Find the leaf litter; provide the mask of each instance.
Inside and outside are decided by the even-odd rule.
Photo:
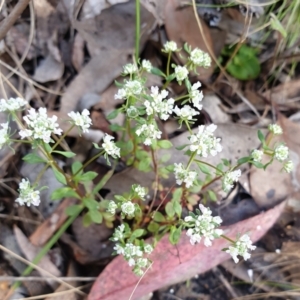
[[[1,52],[1,61],[10,66],[10,71],[1,65],[1,81],[14,69],[13,74],[3,85],[8,98],[16,95],[16,89],[26,91],[26,98],[34,108],[46,104],[58,117],[62,128],[69,111],[86,108],[91,111],[94,127],[90,134],[81,136],[75,131],[69,133],[67,147],[81,149],[80,158],[82,162],[88,160],[91,154],[92,142],[100,142],[106,132],[111,134],[110,121],[105,118],[119,103],[113,99],[117,89],[114,84],[122,70],[122,66],[131,60],[134,50],[134,36],[135,24],[134,1],[45,1],[33,1],[35,23],[33,39],[31,29],[32,16],[29,8],[23,12],[9,30],[4,40],[5,46]],[[209,254],[202,245],[185,252],[187,241],[183,237],[177,249],[166,243],[166,238],[160,241],[154,254],[156,262],[140,283],[134,295],[134,299],[159,289],[155,295],[161,299],[172,289],[179,290],[185,283],[179,284],[202,272],[201,279],[209,278],[208,290],[201,289],[201,282],[193,277],[192,282],[201,292],[203,297],[210,297],[214,291],[213,286],[221,280],[224,299],[229,299],[233,295],[242,297],[263,291],[268,295],[282,293],[282,288],[260,284],[261,278],[267,281],[284,280],[293,288],[298,284],[297,267],[292,266],[288,261],[296,257],[300,239],[298,227],[299,201],[299,167],[289,176],[283,175],[275,164],[263,172],[248,166],[233,193],[226,198],[217,183],[213,188],[217,195],[217,202],[211,206],[222,215],[227,224],[225,228],[234,236],[236,231],[249,230],[260,249],[250,261],[233,268],[222,253],[214,251],[225,246],[218,242]],[[216,64],[209,69],[201,70],[192,78],[206,84],[203,108],[204,119],[199,120],[200,124],[211,121],[219,124],[217,134],[226,146],[218,159],[227,158],[233,161],[248,155],[252,149],[261,147],[255,136],[257,128],[264,128],[277,118],[285,133],[283,140],[291,149],[291,159],[298,165],[300,152],[296,137],[300,135],[297,114],[300,90],[297,77],[286,73],[287,69],[271,84],[265,84],[268,71],[262,68],[259,78],[243,82],[237,80],[238,88],[223,89],[227,77],[216,78]],[[165,57],[153,49],[167,40],[175,40],[180,47],[186,42],[205,51],[212,51],[218,58],[225,44],[248,37],[249,44],[253,46],[260,39],[262,32],[252,33],[264,12],[263,6],[236,7],[219,10],[198,6],[202,32],[198,26],[191,6],[176,0],[155,1],[142,0],[142,19],[141,54],[158,66],[165,61]],[[60,251],[50,253],[45,257],[46,263],[45,270],[54,269],[56,276],[96,276],[103,270],[90,292],[89,299],[110,299],[128,299],[137,281],[119,256],[111,262],[112,243],[108,239],[112,231],[105,224],[83,227],[81,215],[74,222],[71,229],[63,235],[57,246]],[[0,187],[2,208],[0,244],[17,254],[32,260],[39,248],[44,245],[59,228],[66,218],[64,209],[77,201],[68,197],[57,202],[50,202],[51,190],[57,188],[53,174],[49,171],[39,183],[51,187],[44,192],[42,210],[17,209],[13,206],[17,180],[5,180],[22,176],[35,178],[39,172],[36,168],[18,160],[13,162],[10,155],[1,151],[1,172],[3,183]],[[136,183],[151,187],[155,175],[120,166],[119,170],[105,186],[106,200],[127,190],[129,185]],[[38,287],[24,282],[25,290],[19,289],[14,295],[33,296],[53,291],[52,280],[47,279]],[[24,264],[5,253],[0,269],[1,273],[21,275],[25,268]],[[186,139],[187,133],[171,125],[164,131],[174,145],[181,145]],[[270,69],[276,36],[265,42],[268,50],[262,50],[259,58]],[[0,21],[9,15],[14,6],[15,1],[6,1]],[[184,162],[187,158],[174,149],[169,162]],[[98,162],[91,165],[91,170],[97,170],[100,179],[108,169]],[[249,290],[236,287],[233,283],[238,277],[248,284]],[[180,87],[172,85],[170,93],[180,95]],[[78,299],[78,294],[70,294],[68,299]],[[174,55],[173,60],[179,63],[182,58]],[[62,270],[55,269],[58,262],[63,265]],[[26,217],[36,220],[35,224],[26,221]],[[210,260],[203,264],[203,257],[210,256]],[[68,168],[71,162],[66,159],[63,163]],[[169,252],[168,259],[164,256],[166,248]],[[172,186],[171,181],[165,181],[165,185]],[[22,154],[29,151],[25,148],[21,148]],[[249,13],[253,13],[252,18],[249,23]],[[41,84],[31,88],[36,81]],[[74,268],[75,263],[80,263],[80,267]],[[163,86],[157,80],[154,85]],[[40,276],[35,270],[32,276]],[[51,98],[46,91],[52,91]],[[75,279],[72,284],[79,286]],[[1,88],[1,97],[5,97]],[[173,285],[163,290],[166,285]],[[271,271],[264,270],[269,266]]]

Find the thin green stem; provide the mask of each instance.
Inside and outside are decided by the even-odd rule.
[[[188,122],[189,121],[185,121],[185,123],[188,129],[190,134],[194,134],[193,133]]]
[[[167,80],[164,84],[162,88],[162,90],[167,88],[169,84],[171,81]]]
[[[52,150],[53,152],[56,148],[67,135],[75,126],[74,123],[61,137],[57,140],[55,144],[52,148]]]
[[[181,100],[185,98],[189,98],[189,95],[185,95],[181,96],[175,99],[175,102]]]
[[[219,236],[227,240],[232,243],[235,243],[235,241],[231,239],[224,235]]]
[[[221,170],[214,166],[209,163],[199,160],[195,159],[194,161],[208,166],[223,174],[225,173],[221,171]]]
[[[105,153],[104,149],[103,151],[100,152],[93,157],[84,164],[76,173],[72,175],[72,179],[73,178],[80,172],[84,169],[91,163],[99,157]]]
[[[136,12],[136,23],[135,30],[136,28],[135,41],[135,59],[137,64],[139,57],[139,52],[140,34],[140,0],[136,0],[136,6],[135,4]]]
[[[188,170],[196,155],[196,152],[194,152],[191,156],[187,165],[186,169]]]

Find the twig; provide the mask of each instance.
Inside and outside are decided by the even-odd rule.
[[[36,276],[26,277],[8,276],[0,276],[0,282],[7,281],[23,281],[21,282],[30,281],[40,281],[53,280],[53,278],[51,277],[40,277]],[[55,277],[58,279],[65,281],[94,281],[98,278],[96,277]]]
[[[2,40],[4,38],[8,31],[13,25],[19,16],[20,16],[27,6],[29,4],[30,0],[19,0],[16,5],[11,12],[8,17],[7,17],[1,22],[0,27],[0,40]]]

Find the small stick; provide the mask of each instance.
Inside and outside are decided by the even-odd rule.
[[[2,40],[4,38],[8,31],[13,25],[19,16],[20,16],[27,6],[29,4],[30,0],[19,0],[16,5],[8,16],[1,22],[0,27],[0,40]]]

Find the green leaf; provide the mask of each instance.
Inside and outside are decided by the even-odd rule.
[[[116,80],[114,80],[114,82],[117,87],[121,87],[121,88],[125,85],[121,83]]]
[[[229,160],[226,159],[222,159],[223,164],[228,167],[230,166],[230,164]]]
[[[170,153],[167,153],[163,154],[160,158],[160,162],[163,163],[167,162],[171,157],[171,154]]]
[[[30,164],[42,163],[46,163],[47,162],[46,160],[42,158],[38,155],[34,153],[30,153],[28,154],[22,158],[25,161]]]
[[[94,147],[99,150],[103,149],[102,148],[101,149],[97,143],[93,143]]]
[[[186,144],[181,146],[176,147],[177,150],[182,150],[190,144]]]
[[[211,175],[210,169],[204,164],[202,163],[197,161],[197,164],[202,173],[203,173],[207,175]]]
[[[116,200],[123,202],[127,201],[127,200],[124,196],[120,195],[116,195],[114,196]]]
[[[52,153],[56,153],[68,158],[70,158],[76,156],[76,154],[72,152],[64,151],[60,151],[54,150],[56,151],[52,151]]]
[[[259,169],[264,169],[265,168],[264,164],[261,163],[256,161],[252,161],[251,164],[252,164]]]
[[[152,74],[163,77],[165,78],[166,76],[160,69],[153,67],[152,66],[151,72]]]
[[[171,218],[175,215],[175,211],[173,207],[173,203],[172,202],[168,202],[165,207],[165,209],[167,216]]]
[[[83,217],[82,222],[84,227],[88,227],[93,223],[90,215],[88,211]]]
[[[237,162],[237,164],[243,164],[249,162],[250,159],[251,161],[251,157],[242,157],[244,158],[240,158]]]
[[[150,159],[143,159],[145,160],[141,160],[138,164],[137,168],[139,168],[137,169],[144,172],[148,172],[151,171],[150,163],[151,163]]]
[[[101,180],[94,188],[92,192],[92,196],[93,195],[97,194],[100,190],[108,181],[112,176],[114,173],[114,167],[113,169],[106,173],[104,177]]]
[[[271,13],[270,14],[270,18],[271,16],[270,22],[272,29],[280,32],[281,35],[285,38],[287,38],[287,32],[281,23],[278,19],[275,14]]]
[[[213,192],[215,191],[209,190],[207,191],[210,199],[215,202],[217,201],[217,197],[215,193]]]
[[[173,74],[172,74],[167,77],[166,78],[167,81],[169,82],[173,80],[176,76],[174,72]]]
[[[183,192],[182,188],[176,188],[174,192],[173,193],[172,200],[175,201],[180,202],[182,196],[182,192]]]
[[[124,127],[121,126],[117,124],[113,124],[109,125],[109,128],[114,132],[120,131],[124,131],[125,130]]]
[[[74,216],[78,214],[79,214],[82,209],[82,206],[80,205],[73,205],[68,207],[67,207],[65,211],[66,215],[70,216]]]
[[[144,235],[146,232],[144,229],[138,229],[134,230],[131,236],[132,240],[136,240],[135,239],[140,237]]]
[[[168,140],[159,140],[157,143],[160,148],[164,149],[168,149],[172,147],[174,145]]]
[[[71,188],[69,187],[61,187],[63,188],[59,188],[55,190],[54,190],[51,196],[51,199],[54,200],[59,200],[67,197],[80,199],[79,195]]]
[[[176,201],[173,202],[173,207],[176,214],[177,214],[178,218],[180,218],[182,213],[182,207],[180,203]]]
[[[89,171],[87,172],[82,175],[78,177],[78,181],[79,179],[82,183],[83,182],[91,181],[97,177],[98,173],[91,171]]]
[[[258,139],[262,142],[260,143],[265,144],[265,137],[261,130],[258,130]]]
[[[158,231],[160,227],[161,226],[157,223],[153,221],[151,221],[148,226],[147,229],[149,232],[154,233],[158,232]]]
[[[181,232],[182,231],[181,227],[177,228],[174,226],[172,226],[171,229],[169,237],[169,241],[174,245],[177,244],[180,238]]]
[[[95,199],[91,198],[83,198],[83,203],[85,206],[86,207],[90,210],[98,210],[99,204]]]
[[[143,150],[139,150],[136,152],[136,156],[139,160],[143,160],[145,158],[149,158],[149,153],[147,151]]]
[[[79,172],[80,169],[81,170],[83,166],[81,162],[77,161],[76,161],[72,164],[71,168],[73,176],[74,175]]]
[[[114,119],[118,116],[119,112],[119,110],[113,110],[112,112],[108,114],[106,118],[109,120]]]
[[[103,217],[101,213],[97,210],[90,210],[88,213],[92,221],[97,224],[101,224],[103,220]]]
[[[67,182],[65,176],[56,169],[54,168],[52,168],[54,175],[58,182],[63,183],[61,184],[67,185]]]
[[[166,221],[166,220],[162,213],[161,213],[157,211],[157,212],[154,213],[153,220],[157,222],[162,222]]]

